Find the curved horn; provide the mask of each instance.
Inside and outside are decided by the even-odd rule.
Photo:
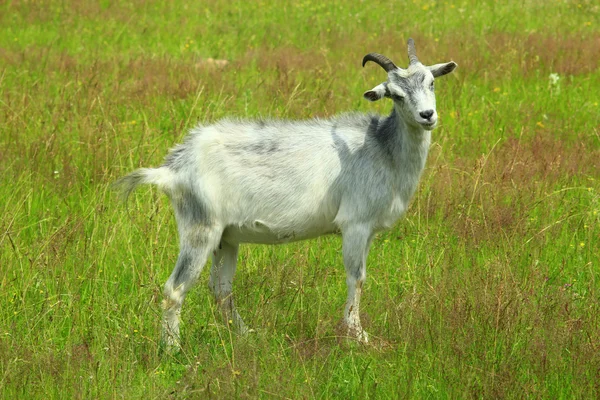
[[[411,37],[408,41],[408,47],[409,63],[410,65],[421,62],[417,59],[416,51],[414,41]]]
[[[363,57],[362,64],[363,68],[368,61],[372,61],[376,63],[382,67],[387,73],[392,70],[397,69],[397,66],[390,60],[386,57],[378,53],[370,53]]]

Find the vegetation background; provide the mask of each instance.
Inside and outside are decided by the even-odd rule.
[[[3,0],[0,9],[0,398],[600,398],[600,68],[600,5],[592,0],[336,1],[159,1]],[[427,63],[455,60],[460,67],[436,85],[440,118],[424,177],[406,218],[373,242],[362,311],[373,344],[365,347],[345,340],[336,331],[345,298],[345,279],[337,236],[277,247],[243,246],[235,286],[239,310],[257,333],[239,338],[220,323],[206,286],[207,273],[188,297],[183,313],[183,351],[176,356],[161,355],[158,350],[161,289],[179,254],[176,228],[168,200],[150,187],[136,192],[126,208],[109,189],[111,181],[139,166],[158,166],[166,153],[193,125],[226,117],[313,118],[354,110],[387,113],[392,105],[366,103],[361,94],[386,78],[378,66],[360,67],[362,55],[377,50],[402,66],[407,65],[406,39],[413,36],[420,58]]]

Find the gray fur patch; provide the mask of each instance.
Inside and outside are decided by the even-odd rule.
[[[417,92],[425,89],[423,84],[427,77],[426,71],[418,70],[411,74],[406,77],[395,74],[390,74],[390,81],[401,88],[405,92],[409,99]]]
[[[182,219],[192,224],[208,224],[208,215],[206,207],[202,201],[193,193],[190,190],[184,189],[174,201],[174,206],[176,209],[178,216]]]
[[[386,155],[393,158],[392,152],[398,144],[394,144],[397,142],[398,130],[399,129],[398,122],[399,117],[395,109],[393,109],[390,115],[386,118],[379,118],[379,116],[373,116],[371,122],[367,131],[367,135],[373,138],[380,146]]]
[[[257,128],[260,129],[264,129],[267,125],[266,121],[264,119],[260,119],[256,121]]]
[[[165,166],[176,172],[180,170],[184,166],[186,157],[186,151],[187,147],[183,144],[174,148],[167,156],[163,164]]]
[[[187,252],[181,251],[178,257],[175,268],[173,272],[173,287],[176,288],[184,282],[188,281],[188,276],[190,273],[190,269],[192,265],[193,258]]]
[[[186,164],[192,162],[193,158],[193,147],[192,143],[194,139],[199,133],[200,129],[191,131],[188,135],[185,136],[183,143],[176,146],[172,149],[166,157],[163,166],[169,167],[173,171],[177,172],[185,167]]]
[[[242,148],[242,150],[252,153],[262,155],[267,155],[272,154],[278,151],[279,147],[279,143],[275,140],[264,140],[264,141],[252,143]]]
[[[271,155],[279,151],[280,146],[277,140],[273,139],[268,139],[266,140],[257,141],[245,144],[242,146],[235,146],[227,145],[225,146],[230,154],[238,157],[243,156],[248,154],[261,155]]]

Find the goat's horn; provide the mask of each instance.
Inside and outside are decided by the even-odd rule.
[[[382,67],[387,73],[392,70],[397,69],[397,66],[390,60],[386,57],[378,53],[370,53],[363,57],[362,64],[363,68],[368,61],[372,61],[376,63]]]
[[[414,41],[411,37],[408,41],[408,46],[409,64],[411,65],[416,63],[420,63],[417,57],[416,52]]]

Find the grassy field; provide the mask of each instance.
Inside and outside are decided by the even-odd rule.
[[[220,1],[23,1],[0,1],[0,397],[5,398],[459,398],[599,398],[600,392],[600,7],[595,1],[434,1],[422,2]],[[299,118],[326,116],[352,110],[388,113],[390,102],[368,103],[361,94],[386,78],[379,67],[361,68],[362,55],[374,51],[386,54],[400,66],[407,66],[406,39],[414,37],[420,59],[428,63],[455,60],[460,68],[435,84],[440,117],[423,180],[405,219],[373,241],[362,307],[363,324],[373,340],[368,347],[349,342],[336,334],[345,299],[345,278],[338,236],[276,247],[243,246],[235,286],[238,309],[256,333],[239,338],[221,323],[207,288],[207,270],[187,299],[182,315],[183,349],[172,357],[159,353],[161,289],[179,254],[176,227],[167,198],[149,187],[131,197],[127,209],[108,187],[116,178],[140,166],[156,166],[191,126],[226,116]],[[222,67],[208,58],[229,61]]]

